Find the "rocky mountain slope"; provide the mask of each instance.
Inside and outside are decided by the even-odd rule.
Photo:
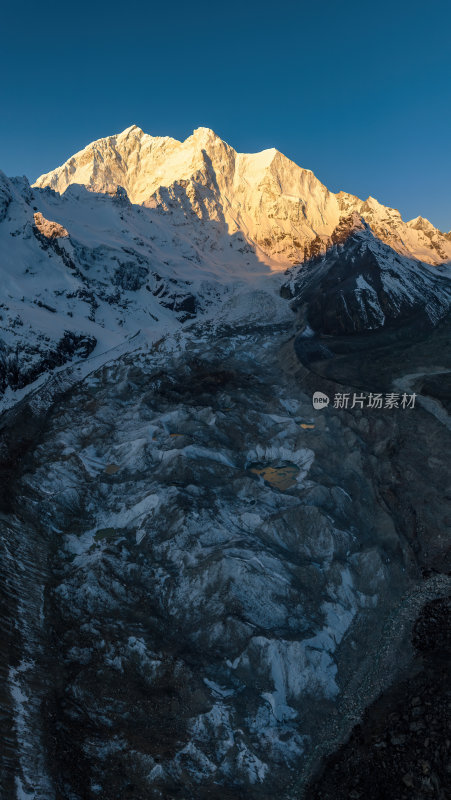
[[[315,256],[299,267],[291,268],[285,289],[295,298],[293,307],[305,311],[306,334],[317,332],[330,335],[349,334],[392,327],[400,322],[415,318],[417,324],[434,326],[447,314],[451,301],[451,268],[447,265],[433,267],[398,254],[374,235],[369,225],[354,212],[337,227],[332,236],[333,244],[324,255]]]
[[[290,337],[292,325],[229,324],[226,330],[197,324],[181,347],[141,347],[112,361],[66,389],[50,407],[39,392],[10,415],[0,432],[1,462],[0,570],[5,592],[2,597],[0,651],[0,734],[5,743],[0,759],[0,796],[20,800],[110,800],[115,796],[132,800],[273,800],[298,800],[320,757],[342,742],[366,706],[410,660],[409,632],[423,601],[450,591],[446,551],[451,507],[447,462],[451,434],[438,419],[420,406],[411,410],[312,409],[312,390],[332,392],[342,388],[308,373],[295,358]],[[424,594],[422,569],[435,571]]]

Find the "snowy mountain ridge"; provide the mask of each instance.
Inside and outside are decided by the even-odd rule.
[[[313,257],[307,264],[291,268],[285,289],[294,299],[293,307],[305,309],[305,321],[311,330],[328,335],[346,335],[396,326],[401,322],[415,319],[415,325],[435,326],[448,312],[451,302],[450,270],[448,265],[434,267],[425,263],[420,263],[399,254],[374,235],[369,225],[354,212],[348,219],[344,218],[332,236],[333,244],[324,255]]]
[[[230,237],[215,223],[207,224],[193,213],[168,215],[163,209],[132,205],[124,191],[119,188],[113,195],[88,192],[85,186],[71,185],[62,196],[49,189],[30,188],[25,178],[11,179],[0,173],[0,273],[3,289],[0,311],[0,392],[19,389],[35,380],[39,375],[71,360],[109,351],[140,331],[144,339],[151,343],[176,332],[192,319],[213,316],[217,322],[243,314],[248,321],[265,315],[272,319],[289,313],[278,293],[282,275],[272,275],[270,269],[257,258],[240,234]]]
[[[60,167],[38,178],[35,187],[51,187],[62,194],[73,183],[85,184],[92,191],[115,192],[118,186],[124,187],[132,203],[153,206],[190,208],[202,219],[213,220],[223,225],[230,235],[240,231],[262,260],[275,268],[284,268],[326,250],[332,234],[342,218],[355,210],[370,224],[375,235],[401,254],[435,265],[451,259],[451,233],[443,233],[421,217],[404,223],[398,210],[384,206],[370,196],[364,201],[346,192],[332,193],[307,169],[303,169],[274,148],[253,154],[239,154],[209,128],[199,128],[183,142],[167,137],[153,137],[134,125],[117,135],[106,137],[90,144]]]

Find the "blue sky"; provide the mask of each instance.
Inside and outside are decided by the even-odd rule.
[[[10,3],[2,10],[0,166],[8,175],[25,174],[31,179],[55,167],[92,140],[137,124],[148,133],[184,139],[198,126],[210,127],[239,151],[250,152],[274,146],[298,163],[310,169],[333,191],[343,189],[364,198],[371,194],[387,205],[399,208],[405,220],[421,214],[446,231],[451,228],[451,5],[448,1],[361,0],[260,3],[157,2],[68,2]]]

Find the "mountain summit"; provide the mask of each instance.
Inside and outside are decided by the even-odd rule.
[[[228,234],[241,233],[263,261],[280,270],[325,251],[331,243],[331,236],[342,218],[355,211],[369,224],[377,237],[401,254],[435,265],[451,260],[451,235],[443,233],[421,217],[405,223],[397,210],[384,206],[371,197],[364,201],[344,192],[332,193],[308,170],[300,167],[274,148],[253,154],[239,154],[211,130],[201,126],[183,142],[169,137],[153,137],[134,125],[119,134],[97,140],[72,157],[60,167],[38,178],[35,187],[49,187],[62,194],[71,183],[83,184],[91,191],[112,194],[119,186],[124,187],[132,204],[178,208],[194,212],[199,218],[221,223]]]

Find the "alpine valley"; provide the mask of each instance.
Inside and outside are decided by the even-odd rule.
[[[385,796],[364,758],[383,751],[393,797],[445,797],[446,769],[442,710],[445,700],[442,635],[449,621],[451,502],[451,237],[420,216],[405,223],[397,210],[341,192],[333,194],[312,174],[273,149],[241,155],[207,128],[200,128],[184,141],[148,135],[136,126],[95,142],[34,183],[0,174],[0,550],[1,554],[0,649],[0,800],[250,800],[381,797]],[[424,710],[397,723],[396,737],[389,721],[395,705]],[[341,788],[330,788],[331,756],[341,768]],[[401,771],[397,737],[414,765]],[[315,411],[313,393],[327,394],[330,404]],[[365,757],[351,744],[363,729]]]

